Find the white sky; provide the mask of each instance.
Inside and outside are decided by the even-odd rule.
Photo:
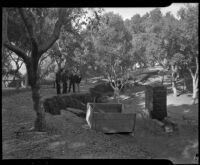
[[[134,7],[136,8],[130,7],[131,8],[125,7],[127,8],[104,8],[105,10],[105,12],[113,12],[117,14],[121,15],[124,20],[126,19],[130,19],[133,15],[137,14],[141,14],[139,15],[142,16],[148,12],[149,12],[154,9],[156,8],[152,8],[148,7],[144,8]],[[160,8],[162,13],[164,14],[169,11],[175,16],[176,16],[178,10],[182,7],[183,7],[185,6],[183,5],[187,3],[174,3],[173,4],[167,7],[164,7]],[[25,65],[22,65],[22,69],[21,67],[20,72],[22,72],[22,74],[26,73],[26,70]]]
[[[149,12],[154,9],[156,8],[148,7],[144,8],[140,7],[141,8],[137,7],[134,7],[136,8],[132,7],[128,8],[129,7],[124,8],[120,8],[120,7],[118,8],[104,8],[105,10],[105,12],[113,12],[117,14],[121,15],[124,20],[126,19],[130,19],[133,15],[137,14],[141,14],[139,15],[142,16],[148,12]],[[182,7],[184,7],[184,4],[187,4],[185,3],[174,3],[167,7],[164,7],[160,8],[162,13],[164,14],[169,11],[175,16],[176,16],[178,10]]]

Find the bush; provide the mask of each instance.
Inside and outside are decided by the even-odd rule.
[[[84,93],[86,94],[76,94],[68,95],[56,96],[49,98],[45,99],[43,103],[43,104],[45,111],[53,115],[60,115],[60,111],[61,109],[65,109],[69,107],[79,109],[86,111],[86,104],[89,102],[93,102],[94,99],[93,98],[89,93]]]

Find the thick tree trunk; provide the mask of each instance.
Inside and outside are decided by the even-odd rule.
[[[38,68],[37,63],[38,65],[37,59],[33,58],[32,58],[29,64],[25,65],[27,66],[28,76],[28,81],[30,84],[32,92],[33,108],[36,113],[36,119],[34,125],[34,130],[37,131],[44,131],[46,130],[45,113],[44,109],[41,102],[40,90],[39,77]]]
[[[34,129],[37,131],[45,131],[46,129],[45,114],[45,112],[40,99],[40,90],[39,85],[37,85],[32,87],[31,86],[32,92],[33,106],[34,110],[36,113],[36,118],[34,126]]]

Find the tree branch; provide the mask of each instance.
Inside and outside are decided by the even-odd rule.
[[[193,79],[194,77],[194,73],[193,73],[191,68],[187,67],[187,68],[189,71],[192,77]]]
[[[29,59],[29,58],[24,51],[16,46],[13,45],[8,42],[5,42],[3,45],[7,48],[15,53],[21,58],[23,59],[25,63],[28,63]]]
[[[198,57],[195,57],[196,66],[196,70],[195,75],[198,76],[199,72],[199,68]]]
[[[32,19],[33,17],[33,15],[31,19],[30,20],[30,16],[29,19],[24,11],[24,9],[20,8],[18,8],[19,13],[22,19],[29,34],[32,45],[37,48],[37,46],[38,46],[36,37],[34,29],[34,24],[35,22],[34,23],[30,22],[34,19]]]
[[[52,68],[49,67],[53,64],[53,61],[51,61],[51,64],[50,62],[46,68],[46,69],[42,74],[41,71],[41,65],[40,68],[40,79],[42,79]],[[54,68],[53,67],[53,69],[54,69]]]
[[[22,67],[23,63],[22,61],[20,65],[19,64],[19,69]]]
[[[59,12],[59,17],[56,23],[55,24],[54,30],[53,33],[47,42],[43,43],[40,47],[39,45],[39,49],[38,53],[40,56],[50,48],[55,42],[59,37],[61,28],[63,24],[63,20],[64,14],[64,12],[65,14],[64,9],[60,9]]]
[[[41,65],[42,61],[43,61],[48,57],[50,56],[47,55],[45,56],[43,56],[40,60],[39,65]]]

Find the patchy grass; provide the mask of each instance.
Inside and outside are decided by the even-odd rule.
[[[198,104],[194,105],[191,104],[191,97],[187,94],[183,94],[175,98],[170,92],[167,97],[167,106],[168,116],[178,124],[179,131],[176,133],[168,134],[164,133],[162,129],[151,120],[142,118],[140,114],[143,109],[144,111],[144,102],[145,96],[144,94],[145,86],[137,86],[130,90],[124,92],[121,96],[121,102],[125,104],[125,109],[124,113],[131,113],[136,112],[137,116],[135,136],[134,137],[124,134],[106,134],[85,128],[86,123],[85,119],[77,117],[75,114],[62,110],[61,115],[53,116],[49,114],[46,114],[46,119],[49,126],[47,133],[30,132],[26,131],[32,127],[35,119],[35,114],[32,109],[31,91],[28,91],[11,95],[2,98],[2,127],[3,159],[11,159],[50,158],[59,158],[63,159],[74,158],[122,158],[139,159],[162,158],[168,159],[173,161],[173,163],[182,163],[186,164],[191,163],[195,163],[194,159],[193,159],[198,150]],[[56,89],[52,88],[42,88],[41,93],[42,97],[50,97],[56,94]],[[95,85],[91,80],[86,84],[81,82],[81,92],[88,91],[89,87]],[[25,130],[20,134],[15,134],[20,129]]]

